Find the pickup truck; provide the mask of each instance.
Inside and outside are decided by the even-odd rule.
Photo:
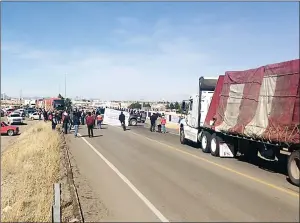
[[[9,136],[17,135],[19,132],[19,128],[15,126],[8,125],[7,123],[3,122],[1,122],[1,135],[3,134],[7,134]]]
[[[139,123],[145,123],[146,117],[147,116],[143,115],[143,113],[138,114],[134,113],[132,114],[130,114],[129,120],[128,124],[129,122],[129,126],[136,126],[138,122]]]

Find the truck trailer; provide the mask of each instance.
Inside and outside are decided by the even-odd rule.
[[[200,77],[198,93],[189,99],[182,102],[182,108],[185,118],[181,120],[179,130],[180,138],[180,142],[184,144],[189,141],[199,144],[203,152],[208,153],[217,157],[236,157],[238,153],[249,159],[261,158],[270,162],[275,161],[282,163],[287,159],[287,174],[293,184],[299,186],[300,148],[300,79],[299,73],[300,59],[263,66],[253,69],[242,71],[229,71],[217,78],[210,78]]]

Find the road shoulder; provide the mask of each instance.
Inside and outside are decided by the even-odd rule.
[[[79,137],[75,139],[73,135],[69,134],[67,137],[67,143],[70,148],[72,167],[74,174],[74,181],[78,192],[79,198],[83,213],[84,219],[86,222],[97,221],[144,221],[158,222],[157,218],[143,202],[120,178],[99,156]],[[80,131],[82,135],[86,135],[86,128],[82,126]]]

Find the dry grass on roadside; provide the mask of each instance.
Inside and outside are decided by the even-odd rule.
[[[59,151],[62,145],[62,139],[57,131],[52,131],[49,123],[40,122],[23,132],[20,136],[6,151],[2,153],[1,166],[1,221],[12,222],[51,222],[51,208],[53,201],[53,184],[57,182],[59,178]]]

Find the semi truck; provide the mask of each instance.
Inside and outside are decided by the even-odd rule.
[[[56,98],[47,98],[49,99],[44,99],[43,104],[44,104],[44,108],[48,111],[49,110],[59,110],[57,111],[64,110],[65,108],[65,103],[64,99]]]
[[[181,106],[184,113],[184,117],[180,122],[179,134],[181,143],[184,144],[190,141],[199,145],[204,153],[209,153],[216,157],[234,157],[242,155],[247,159],[255,159],[259,158],[271,162],[286,163],[287,167],[286,171],[289,178],[292,183],[299,186],[300,148],[300,92],[299,59],[279,63],[262,66],[257,68],[243,71],[229,71],[215,78],[210,78],[200,77],[198,85],[198,93],[183,101]]]

